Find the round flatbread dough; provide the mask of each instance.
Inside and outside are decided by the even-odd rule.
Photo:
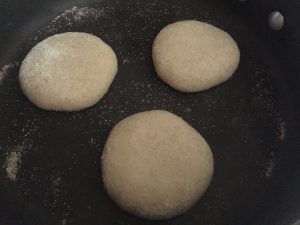
[[[165,82],[175,89],[184,92],[195,92],[205,90],[217,85],[225,81],[230,78],[237,68],[239,63],[240,55],[239,49],[236,43],[229,34],[220,29],[206,23],[190,20],[173,23],[167,26],[161,30],[155,39],[152,50],[154,66],[159,77]]]
[[[123,209],[139,217],[151,219],[167,219],[183,213],[192,207],[195,203],[205,192],[211,180],[213,173],[213,156],[209,146],[200,134],[179,117],[171,113],[164,111],[147,111],[130,116],[118,123],[112,130],[107,140],[102,156],[102,175],[105,187],[110,197]]]
[[[19,79],[20,85],[23,92],[34,104],[42,109],[60,111],[77,111],[91,106],[95,104],[104,96],[116,75],[118,69],[117,58],[113,50],[105,43],[97,37],[86,33],[70,32],[55,35],[48,38],[37,44],[29,53],[24,60],[20,68]]]

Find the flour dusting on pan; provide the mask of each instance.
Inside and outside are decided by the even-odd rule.
[[[273,160],[270,160],[267,164],[265,171],[265,177],[269,178],[270,177],[272,176],[273,170],[275,165]]]
[[[23,149],[21,145],[18,145],[8,153],[5,159],[4,168],[6,172],[8,178],[13,182],[15,182],[16,181],[19,170],[20,167],[22,163],[21,161],[22,153]]]
[[[90,21],[94,21],[101,17],[105,16],[105,8],[97,9],[96,8],[84,7],[79,8],[75,6],[71,8],[66,10],[61,14],[55,17],[46,28],[47,28],[48,31],[55,32],[60,28],[63,27],[71,27],[75,24],[79,24],[84,23]]]
[[[17,62],[11,62],[11,63],[4,65],[0,70],[0,85],[2,84],[7,76],[11,70],[19,65],[19,63]]]
[[[270,158],[266,163],[265,165],[263,174],[265,178],[269,178],[272,177],[274,168],[275,166],[274,156],[274,152],[271,152],[271,154]]]
[[[287,125],[283,118],[279,114],[277,118],[276,119],[277,126],[275,131],[276,135],[280,141],[284,141],[285,139],[286,134],[287,130],[286,125]]]
[[[76,6],[75,6],[70,9],[64,11],[64,12],[53,19],[52,22],[56,22],[60,20],[60,19],[64,19],[70,22],[70,24],[73,22],[81,22],[82,20],[89,19],[97,19],[102,16],[103,16],[104,12],[104,9],[100,9],[98,10],[94,8],[85,7],[79,8]]]

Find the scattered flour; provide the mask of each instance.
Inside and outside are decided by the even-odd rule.
[[[98,9],[85,7],[81,8],[77,8],[76,6],[72,8],[74,12],[73,17],[75,21],[81,21],[88,18],[97,19],[104,15],[104,9]]]
[[[274,153],[272,152],[270,160],[266,163],[265,171],[264,174],[266,178],[268,178],[272,176],[275,165],[274,158]]]
[[[280,133],[279,138],[282,142],[285,138],[286,132],[286,124],[283,120],[279,125],[279,129]]]
[[[52,194],[57,195],[58,195],[60,191],[60,187],[62,180],[62,178],[60,177],[53,177],[52,180],[52,184],[50,188],[52,193]]]
[[[19,170],[20,167],[22,162],[21,161],[22,153],[23,149],[22,146],[18,145],[18,146],[11,150],[12,151],[8,153],[6,159],[5,158],[4,168],[7,174],[7,177],[13,182],[15,182],[16,181]]]
[[[269,161],[271,162],[268,162],[265,172],[265,176],[267,177],[271,177],[273,172],[274,167],[275,165],[273,161]]]
[[[85,19],[91,18],[93,19],[97,19],[102,16],[103,16],[104,12],[103,8],[99,10],[94,8],[85,7],[79,8],[76,6],[75,6],[70,9],[64,11],[64,12],[53,19],[52,22],[56,22],[61,19],[64,18],[69,21],[72,22],[80,22]]]
[[[96,8],[84,7],[79,8],[75,6],[71,8],[66,10],[61,14],[55,17],[47,27],[46,27],[48,31],[55,32],[61,27],[71,27],[75,24],[96,20],[101,17],[105,16],[105,8],[97,9]],[[35,38],[32,39],[36,39],[36,36]]]
[[[294,223],[291,225],[300,225],[300,219],[298,220]]]
[[[0,85],[2,84],[7,76],[11,70],[12,69],[18,66],[20,64],[17,62],[14,62],[7,64],[3,66],[0,70]]]
[[[92,137],[91,137],[89,141],[89,144],[94,145],[97,143],[96,139]]]
[[[286,125],[285,121],[281,120],[278,123],[276,132],[277,136],[278,137],[280,141],[284,141],[286,135],[287,129],[286,130]]]

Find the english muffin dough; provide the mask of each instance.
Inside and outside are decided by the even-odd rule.
[[[105,187],[110,197],[123,209],[137,216],[150,219],[167,219],[183,213],[192,207],[196,202],[204,193],[209,185],[213,174],[213,156],[209,146],[200,134],[179,117],[171,113],[157,110],[138,113],[128,117],[117,124],[112,130],[108,138],[101,158],[102,164],[102,175]]]
[[[183,92],[195,92],[205,90],[217,85],[225,81],[230,78],[237,68],[239,63],[240,55],[239,49],[236,43],[229,34],[216,27],[202,22],[189,20],[174,23],[167,26],[161,30],[155,39],[152,51],[154,66],[159,77],[173,88]]]
[[[29,53],[24,60],[21,66],[19,76],[19,80],[21,88],[30,101],[42,109],[60,111],[77,111],[92,106],[100,100],[108,90],[118,70],[117,58],[113,50],[99,38],[90,34],[84,33],[71,32],[54,35],[37,44]]]

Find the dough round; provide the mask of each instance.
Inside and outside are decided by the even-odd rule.
[[[211,180],[213,173],[213,156],[209,146],[198,132],[179,117],[171,113],[164,111],[155,110],[139,113],[128,117],[117,124],[112,130],[109,136],[102,154],[102,175],[105,187],[110,197],[123,209],[139,217],[151,219],[166,219],[183,213],[192,207],[195,203],[205,192]]]
[[[159,77],[165,82],[175,89],[184,92],[195,92],[205,90],[217,85],[225,81],[230,78],[237,68],[239,63],[240,55],[239,49],[236,43],[229,34],[220,29],[206,23],[190,20],[173,23],[167,26],[161,30],[154,41],[152,50],[154,66]]]
[[[114,52],[109,46],[96,36],[86,33],[71,32],[54,35],[48,38],[39,43],[31,50],[22,63],[19,75],[19,80],[22,91],[35,105],[43,109],[61,111],[77,111],[91,106],[95,104],[104,96],[112,82],[118,70],[117,58]]]

